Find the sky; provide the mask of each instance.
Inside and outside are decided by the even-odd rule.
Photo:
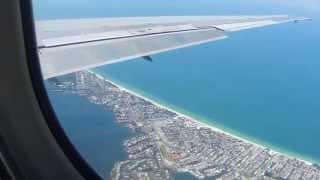
[[[290,7],[298,8],[303,9],[307,11],[320,12],[320,0],[269,0],[269,3],[280,4]]]
[[[137,0],[133,2],[132,0],[67,0],[34,0],[35,14],[36,19],[49,19],[72,18],[110,17],[129,16],[153,16],[186,15],[258,15],[283,14],[313,17],[314,16],[320,14],[320,0],[238,0],[225,0],[221,1],[215,0],[197,0],[192,3],[192,1],[178,0],[169,0],[165,1],[161,0],[152,1],[148,0]]]

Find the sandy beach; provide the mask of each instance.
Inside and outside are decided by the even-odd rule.
[[[280,154],[288,157],[293,159],[297,159],[304,162],[309,165],[312,165],[313,163],[309,161],[303,159],[294,155],[289,155],[289,154],[277,151],[271,148],[254,142],[247,139],[243,138],[221,129],[213,126],[212,124],[206,123],[184,114],[173,109],[169,107],[163,105],[153,100],[141,95],[140,94],[122,86],[106,78],[95,72],[89,70],[86,72],[88,72],[95,75],[96,77],[100,79],[108,82],[119,88],[121,90],[126,92],[143,99],[157,106],[172,112],[176,113],[179,117],[183,117],[190,120],[194,122],[198,125],[199,129],[201,127],[212,129],[210,130],[221,133],[240,140],[250,144],[252,144],[261,148],[265,149],[269,149],[270,153],[275,154]]]

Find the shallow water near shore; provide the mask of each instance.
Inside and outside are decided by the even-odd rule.
[[[95,70],[93,73],[98,75],[108,81],[113,83],[120,88],[124,88],[126,90],[146,99],[147,100],[155,103],[160,105],[160,106],[168,108],[168,110],[180,113],[188,118],[195,120],[195,121],[205,125],[207,127],[213,128],[214,131],[218,131],[224,133],[253,144],[267,148],[271,149],[273,152],[280,153],[284,155],[299,159],[308,163],[308,164],[312,163],[319,164],[319,161],[315,161],[312,157],[289,150],[280,145],[277,146],[268,142],[264,142],[263,140],[251,137],[245,133],[239,132],[233,129],[228,128],[222,124],[213,120],[206,118],[194,113],[187,111],[153,96],[138,89],[134,88],[129,85],[122,82],[118,82],[107,75],[102,75],[105,73],[101,72],[99,74],[99,70]]]

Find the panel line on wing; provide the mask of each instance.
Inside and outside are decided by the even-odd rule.
[[[221,39],[226,38],[225,34],[218,30],[203,30],[201,31],[196,31],[165,34],[150,36],[145,36],[137,38],[130,38],[91,43],[87,43],[73,46],[67,46],[52,48],[47,48],[41,49],[40,58],[44,76],[46,78],[52,77],[74,71],[105,64],[109,64],[119,62],[130,59],[145,56],[151,55],[167,51],[186,47]]]
[[[47,48],[52,48],[62,46],[74,45],[83,43],[87,43],[101,41],[120,39],[146,36],[155,35],[174,33],[186,32],[191,31],[198,31],[212,29],[219,30],[221,30],[213,26],[209,27],[197,27],[190,25],[179,25],[181,26],[161,27],[151,27],[143,30],[139,29],[134,31],[133,30],[129,31],[114,31],[99,33],[94,33],[85,35],[71,36],[70,36],[55,38],[46,39],[42,40],[41,47],[38,49]]]

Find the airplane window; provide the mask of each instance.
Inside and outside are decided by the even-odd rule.
[[[33,0],[39,55],[43,76],[49,97],[61,124],[72,143],[83,157],[103,179],[298,179],[320,179],[320,144],[317,139],[320,135],[320,95],[320,68],[318,43],[320,39],[320,3],[316,0],[294,1],[285,0],[279,1],[262,0],[258,1],[235,0],[215,1],[210,0],[188,1],[176,0],[172,1],[86,0]]]

